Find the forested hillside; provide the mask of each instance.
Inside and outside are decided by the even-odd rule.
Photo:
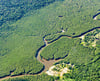
[[[2,26],[2,24],[7,23],[13,21],[15,21],[23,17],[25,14],[26,13],[32,10],[40,9],[42,7],[49,5],[49,4],[54,2],[56,0],[0,0],[0,26]]]
[[[100,70],[99,72],[100,62],[100,0],[0,0],[0,80],[9,81],[56,81],[54,80],[61,81],[70,81],[68,80],[75,81],[99,81]],[[43,64],[43,60],[44,58],[44,61],[61,60],[57,63],[70,63],[74,65],[74,68],[69,73],[65,73],[62,78],[58,77],[50,76],[44,73],[45,68],[45,64]],[[40,62],[37,58],[40,52],[40,59],[43,59]]]

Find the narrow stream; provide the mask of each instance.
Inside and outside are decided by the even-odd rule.
[[[36,57],[38,61],[42,63],[44,66],[44,67],[39,73],[35,74],[25,74],[13,76],[7,76],[0,78],[0,81],[6,79],[11,78],[15,78],[25,76],[31,76],[41,74],[42,72],[46,72],[49,68],[51,66],[55,63],[63,59],[59,59],[57,60],[53,59],[48,61],[44,59],[41,59],[40,54],[42,50],[46,48],[49,44],[48,43],[45,39],[45,37],[43,37],[44,45],[40,47],[37,51]],[[100,27],[96,27],[94,28],[93,28],[79,35],[71,37],[71,36],[66,35],[62,35],[57,38],[54,40],[49,43],[51,43],[55,41],[56,41],[62,37],[65,37],[63,36],[70,38],[75,38],[83,36],[83,35],[96,29],[100,29]]]
[[[45,39],[46,38],[43,38],[44,42],[44,46],[42,46],[42,47],[38,52],[38,54],[36,58],[37,58],[37,60],[43,64],[45,68],[44,68],[43,72],[46,72],[50,66],[51,66],[55,63],[61,60],[62,59],[57,60],[53,59],[48,61],[45,59],[41,58],[40,54],[42,50],[46,48],[49,44],[48,43]]]
[[[42,72],[46,72],[49,68],[50,67],[55,63],[63,59],[59,59],[57,60],[53,59],[48,61],[44,59],[41,59],[40,54],[42,50],[46,48],[49,44],[55,41],[56,41],[62,37],[65,37],[63,36],[70,38],[75,38],[83,36],[83,35],[96,29],[100,29],[100,27],[96,27],[94,28],[93,28],[79,35],[71,37],[71,36],[66,35],[62,35],[52,41],[48,44],[48,43],[45,39],[45,37],[43,37],[44,45],[40,47],[37,51],[36,57],[38,61],[42,63],[44,66],[44,67],[39,73],[35,74],[25,74],[12,76],[7,75],[9,76],[5,76],[1,78],[0,77],[0,81],[5,79],[12,78],[20,77],[25,76],[29,76],[38,75],[42,73]]]

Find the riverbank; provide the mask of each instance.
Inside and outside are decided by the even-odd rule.
[[[75,38],[80,37],[87,33],[99,28],[100,30],[100,27],[96,27],[94,28],[89,30],[85,32],[80,35],[74,36],[73,37],[66,35],[62,35],[58,37],[58,38],[54,40],[50,43],[48,44],[48,41],[44,39],[46,38],[43,38],[44,44],[44,45],[39,48],[37,52],[37,57],[36,55],[37,60],[43,64],[44,66],[45,67],[41,70],[42,71],[37,74],[24,74],[12,76],[7,76],[0,78],[0,81],[6,79],[11,78],[15,78],[25,76],[29,76],[38,75],[42,73],[42,72],[46,72],[49,68],[51,66],[55,63],[62,60],[63,59],[54,60],[56,59],[49,60],[49,61],[45,59],[41,58],[40,54],[43,49],[45,48],[50,44],[55,41],[61,38],[62,37]]]

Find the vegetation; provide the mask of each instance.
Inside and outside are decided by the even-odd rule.
[[[69,64],[65,64],[63,61],[63,63],[57,64],[50,67],[48,71],[46,71],[46,74],[53,76],[59,77],[61,80],[63,78],[63,74],[66,73],[68,73],[72,70],[70,68],[74,67],[73,66]]]
[[[91,48],[89,47],[84,47],[84,46],[80,44],[80,40],[78,39],[73,39],[65,37],[64,37],[60,39],[50,45],[41,52],[41,55],[43,55],[42,57],[46,58],[44,59],[48,59],[53,56],[51,55],[54,54],[54,59],[56,59],[55,55],[58,56],[63,55],[63,51],[66,50],[66,51],[68,50],[67,54],[68,54],[66,58],[64,58],[63,62],[65,62],[70,63],[75,65],[73,70],[73,68],[70,68],[72,69],[71,73],[69,73],[65,74],[63,79],[69,78],[73,79],[77,81],[81,80],[92,81],[90,80],[94,81],[98,81],[99,79],[99,65],[98,63],[100,62],[99,57],[100,59],[100,49],[98,47],[98,45],[97,45],[96,49],[92,47]],[[56,54],[56,52],[55,54],[56,49],[58,49],[57,51],[58,53]],[[45,51],[49,50],[48,51],[48,52]],[[60,51],[61,51],[60,54],[59,51]],[[66,42],[68,43],[63,43]],[[67,49],[70,48],[69,50]],[[70,40],[70,44],[69,42]],[[98,42],[96,43],[98,44]],[[49,51],[50,49],[50,53]],[[71,45],[68,45],[69,44]]]
[[[61,64],[59,64],[55,65],[55,67],[51,70],[55,71],[58,71],[59,72],[66,67],[67,67],[67,64],[63,63]]]
[[[7,75],[10,75],[10,72],[14,71],[13,74],[13,75],[17,75],[23,73],[31,73],[33,74],[38,72],[42,69],[40,68],[43,68],[43,65],[36,60],[35,55],[36,51],[35,51],[34,51],[35,50],[37,50],[39,47],[39,46],[36,46],[34,49],[34,50],[33,49],[33,45],[34,47],[36,44],[36,43],[34,44],[35,39],[34,39],[31,37],[25,37],[21,38],[20,36],[12,35],[13,36],[6,38],[8,39],[7,42],[2,41],[1,45],[2,47],[0,51],[0,77]],[[42,44],[44,43],[40,41],[37,41],[37,43],[41,42],[40,47],[41,46],[41,44]]]
[[[63,79],[63,80],[64,81],[75,81],[73,79],[67,78],[68,79]],[[62,81],[62,80],[58,80],[58,81]]]
[[[77,81],[83,80],[90,81],[99,81],[99,72],[100,74],[99,69],[100,66],[98,66],[100,61],[99,59],[97,60],[96,60],[92,63],[86,65],[76,66],[72,71],[72,73],[67,74],[63,75],[67,78],[71,78]],[[99,57],[100,57],[100,56],[99,55]]]
[[[94,1],[92,0],[85,0],[84,2],[79,0],[74,0],[76,1],[70,0],[69,1],[68,0],[64,1],[62,6],[59,7],[59,11],[58,14],[62,15],[64,17],[56,17],[57,19],[56,23],[55,21],[53,26],[53,24],[51,25],[55,28],[52,28],[56,30],[54,31],[56,32],[52,32],[50,36],[49,35],[45,38],[50,41],[51,41],[55,39],[56,39],[55,33],[56,34],[59,32],[61,32],[62,28],[66,31],[62,34],[68,35],[70,36],[74,36],[79,35],[84,32],[85,32],[90,29],[95,27],[99,27],[100,26],[99,21],[94,21],[93,19],[93,15],[94,15],[96,14],[98,9],[100,9],[96,6],[99,4],[99,0]],[[56,9],[55,13],[56,15],[56,12],[58,9]],[[58,29],[55,29],[56,27]]]
[[[49,45],[41,52],[41,56],[46,59],[49,60],[50,59],[54,59],[52,58],[56,59],[59,59],[64,57],[67,56],[67,57],[65,58],[69,60],[70,58],[71,63],[76,62],[76,64],[81,64],[86,62],[86,63],[92,59],[94,55],[94,48],[87,48],[81,45],[80,44],[80,40],[79,39],[75,39],[64,37],[62,37],[62,38],[56,41]],[[77,59],[78,58],[80,59]]]
[[[45,74],[41,74],[43,75],[31,76],[26,76],[18,78],[9,79],[7,80],[2,80],[5,81],[54,81],[54,78]]]
[[[34,15],[29,14],[31,15],[26,16],[15,22],[11,23],[6,23],[1,26],[0,35],[0,77],[3,77],[7,75],[11,75],[28,74],[35,74],[40,72],[43,68],[43,64],[42,64],[39,62],[38,61],[35,56],[36,56],[37,51],[43,44],[44,46],[43,37],[46,33],[47,35],[48,28],[50,32],[50,30],[48,27],[46,30],[46,26],[49,25],[47,20],[49,19],[45,18],[49,15],[45,16],[42,16],[48,13],[44,13],[45,10],[49,8],[51,8],[49,7],[45,7],[47,8],[41,9],[42,10],[38,11],[39,10],[33,11]],[[53,5],[50,6],[52,7],[54,5],[55,5],[54,3]],[[39,23],[41,24],[38,24]],[[48,24],[45,24],[46,23]],[[11,73],[12,72],[14,73]]]
[[[3,0],[5,1],[0,0],[0,77],[3,77],[7,75],[13,76],[11,75],[28,74],[35,74],[40,72],[43,68],[43,64],[40,63],[36,58],[37,51],[40,47],[44,45],[43,38],[44,37],[46,37],[46,41],[47,40],[51,41],[57,38],[61,35],[76,36],[81,34],[95,27],[100,27],[100,23],[99,20],[93,20],[93,15],[95,15],[99,9],[100,7],[100,0],[83,0],[85,1],[79,0],[30,0],[32,1],[24,0],[25,1],[21,0],[10,0],[11,1]],[[99,77],[99,67],[100,59],[99,61],[100,55],[100,41],[96,42],[96,46],[95,48],[91,47],[84,47],[84,46],[80,44],[80,39],[72,39],[65,37],[63,37],[49,45],[41,52],[41,56],[47,60],[52,59],[58,59],[67,56],[63,61],[68,62],[69,62],[75,65],[75,67],[70,74],[66,74],[65,77],[65,81],[68,77],[73,80],[73,79],[77,81],[80,80],[94,81],[98,81]],[[9,79],[8,81],[21,80],[32,81],[30,80],[43,81],[48,80],[52,81],[54,80],[50,77],[46,75],[40,75],[38,76],[32,76],[31,79],[27,77],[17,78],[13,79]],[[62,33],[62,28],[65,32]]]
[[[41,53],[41,57],[42,57],[48,60],[51,59],[55,59],[64,58],[67,54],[68,56],[69,50],[72,48],[70,47],[75,45],[75,44],[73,39],[68,39],[67,37],[63,37],[65,38],[62,38],[56,42],[54,42],[46,47]],[[66,42],[67,40],[67,44]]]
[[[20,19],[29,11],[39,9],[42,7],[49,5],[49,4],[54,2],[56,0],[33,0],[27,1],[29,0],[23,0],[25,1],[21,0],[20,1],[18,0],[11,0],[7,1],[9,0],[2,1],[0,0],[0,5],[1,3],[0,8],[0,19],[1,23],[0,21],[0,26],[3,26],[1,25],[7,22],[15,21]]]
[[[97,17],[97,20],[100,20],[100,13]]]
[[[99,39],[100,41],[100,29],[97,29],[93,31],[88,33],[88,34],[85,35],[84,39],[82,39],[82,42],[84,42],[85,46],[96,46],[96,43]]]

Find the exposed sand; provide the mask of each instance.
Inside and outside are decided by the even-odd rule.
[[[60,78],[62,78],[64,73],[67,73],[71,70],[67,68],[69,67],[67,66],[63,68],[63,66],[62,68],[60,67],[60,68],[55,65],[51,66],[53,67],[50,67],[48,71],[46,71],[47,74],[53,76],[60,76]],[[55,68],[60,69],[60,71],[52,70]],[[69,64],[65,64],[71,66],[73,69],[74,65]],[[56,64],[60,66],[61,66],[60,64]]]

